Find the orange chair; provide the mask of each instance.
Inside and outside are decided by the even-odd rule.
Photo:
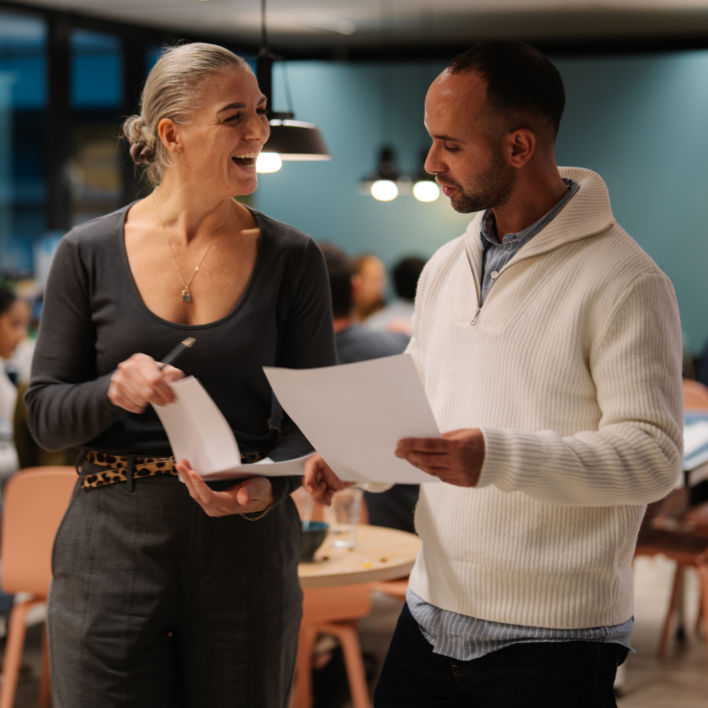
[[[683,379],[683,388],[684,410],[708,410],[708,387],[698,381],[690,379]]]
[[[51,578],[51,551],[58,526],[67,506],[77,479],[76,470],[70,466],[27,467],[8,479],[4,494],[1,543],[0,552],[2,559],[2,586],[5,592],[27,594],[26,599],[16,601],[11,612],[5,649],[0,697],[0,708],[9,708],[13,705],[26,631],[27,614],[31,608],[46,602]],[[49,688],[48,648],[45,630],[42,653],[42,673],[40,685],[40,707],[50,706]]]
[[[697,571],[700,583],[700,604],[697,625],[702,617],[708,617],[708,515],[705,508],[698,507],[690,510],[685,509],[686,490],[675,490],[663,500],[650,504],[640,530],[635,556],[646,556],[663,555],[676,563],[669,603],[662,628],[658,650],[660,658],[666,655],[674,619],[678,617],[679,637],[683,631],[683,582],[686,569],[693,568]],[[708,387],[694,380],[685,379],[683,383],[684,407],[686,411],[708,410]]]
[[[676,565],[668,607],[663,624],[658,647],[658,655],[663,658],[667,652],[671,630],[673,626],[675,617],[679,614],[685,570],[694,567],[698,572],[700,583],[700,606],[699,615],[708,616],[708,536],[698,536],[693,531],[680,528],[661,529],[649,526],[640,531],[635,556],[648,556],[661,555],[673,561]]]
[[[369,708],[371,704],[357,628],[357,620],[368,615],[371,609],[371,590],[367,584],[324,588],[307,588],[303,590],[303,616],[299,634],[295,681],[290,708],[312,708],[312,686],[313,652],[319,635],[332,635],[338,640],[342,648],[353,708]]]
[[[371,609],[371,586],[365,583],[326,588],[303,588],[303,614],[299,636],[294,685],[289,708],[312,708],[312,686],[313,654],[317,638],[322,635],[335,636],[342,648],[353,708],[370,708],[370,698],[357,628],[358,620],[368,615]],[[316,520],[323,520],[323,506],[313,501],[303,487],[292,494],[301,515]],[[366,523],[366,506],[362,504],[361,522]]]

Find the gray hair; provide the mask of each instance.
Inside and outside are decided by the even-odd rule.
[[[145,166],[145,176],[152,185],[158,185],[165,169],[169,164],[169,156],[161,142],[157,131],[160,120],[167,117],[177,123],[187,123],[201,95],[201,87],[205,79],[230,69],[250,69],[247,62],[226,48],[208,43],[195,42],[165,48],[157,62],[148,75],[141,97],[139,114],[130,116],[123,122],[123,133],[128,143],[131,157],[136,165]]]

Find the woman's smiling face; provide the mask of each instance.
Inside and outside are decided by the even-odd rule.
[[[266,112],[266,98],[259,89],[256,78],[249,68],[234,68],[216,74],[202,84],[199,94],[199,104],[192,113],[189,122],[175,125],[180,145],[173,163],[186,179],[195,181],[195,186],[202,188],[207,185],[214,195],[233,196],[249,194],[257,188],[256,158],[271,133]]]

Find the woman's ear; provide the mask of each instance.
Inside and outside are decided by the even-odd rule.
[[[536,147],[536,137],[532,130],[524,128],[519,128],[509,133],[505,138],[506,146],[507,159],[510,164],[515,167],[521,167],[529,161],[534,154]]]
[[[177,153],[181,152],[182,148],[177,124],[171,119],[167,118],[162,118],[158,124],[157,131],[159,138],[166,150],[173,153]]]

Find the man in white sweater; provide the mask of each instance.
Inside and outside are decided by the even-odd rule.
[[[431,84],[425,100],[425,125],[433,141],[426,164],[457,212],[477,212],[464,234],[437,250],[419,280],[410,352],[415,361],[441,430],[441,438],[400,440],[396,454],[445,483],[422,485],[415,524],[424,543],[410,578],[408,594],[375,694],[375,708],[426,706],[601,708],[616,705],[612,688],[616,669],[627,654],[632,626],[632,556],[645,505],[668,494],[680,473],[682,442],[681,339],[676,299],[670,281],[613,219],[607,190],[599,175],[581,168],[558,169],[553,148],[564,103],[563,84],[555,67],[537,50],[516,41],[481,44],[456,58]],[[308,464],[305,485],[324,502],[342,484],[319,457]]]

